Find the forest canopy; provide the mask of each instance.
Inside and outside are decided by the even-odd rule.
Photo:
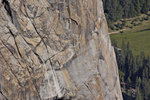
[[[114,22],[122,18],[129,18],[137,16],[143,13],[146,14],[150,9],[150,0],[103,0],[104,10],[105,15],[109,26],[111,26],[112,22]]]

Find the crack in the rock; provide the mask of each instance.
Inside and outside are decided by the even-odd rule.
[[[21,83],[13,71],[11,67],[1,52],[0,50],[0,54],[3,58],[5,62],[9,68],[12,74],[13,76],[14,74],[14,78],[15,77],[17,81],[19,86],[22,87]]]
[[[0,89],[0,93],[6,100],[10,100],[7,98],[7,95],[6,97]]]
[[[79,25],[77,21],[74,19],[70,17],[71,18],[65,18],[66,20],[70,20],[76,24],[77,25]]]
[[[26,10],[25,11],[25,12],[28,18],[32,24],[36,32],[41,39],[45,46],[48,53],[48,50],[45,42],[44,41],[43,37],[42,37],[36,28],[36,27],[32,21],[31,20]],[[26,8],[25,4],[23,4],[25,8]]]
[[[46,48],[47,52],[48,52],[47,46],[46,43],[45,43],[43,38],[37,30],[35,24],[34,26],[34,22],[33,24],[31,20],[31,22],[32,24],[37,34],[38,34]]]
[[[41,64],[42,62],[43,64],[43,61],[40,57],[35,51],[34,49],[36,48],[32,49],[32,47],[30,47],[30,44],[24,39],[25,38],[21,36],[26,43],[28,44],[31,50],[37,57]],[[40,45],[41,41],[36,45],[36,46]]]
[[[14,34],[13,33],[10,28],[11,27],[7,27],[9,31],[9,32],[15,39],[16,35]]]
[[[37,44],[34,48],[33,50],[37,50],[35,49],[41,44],[42,40],[41,39],[39,43],[37,43]]]
[[[16,13],[13,9],[11,9],[10,5],[8,1],[9,0],[3,0],[2,3],[4,6],[5,10],[6,10],[8,15],[10,16],[11,20],[11,21],[18,30],[20,30],[20,26],[18,21],[16,17],[17,14]]]
[[[5,42],[4,41],[0,39],[5,47],[9,50],[14,57],[16,57],[14,55],[16,52],[15,48],[11,45],[9,43]]]
[[[17,59],[13,53],[13,51],[12,53],[10,49],[9,51],[9,49],[1,39],[0,39],[3,44],[8,50],[16,60],[19,64],[21,67],[21,64]]]
[[[40,100],[42,100],[37,87],[36,82],[33,81],[35,80],[31,77],[32,83],[37,93]],[[27,70],[30,76],[31,76],[31,73],[30,72],[28,67],[27,66]]]
[[[85,86],[89,91],[93,97],[94,98],[95,98],[95,100],[97,99],[95,97],[90,88],[86,83],[83,83]]]
[[[45,63],[43,61],[38,54],[34,51],[33,52],[38,58],[41,64]]]
[[[41,96],[40,96],[38,88],[36,83],[36,79],[35,82],[32,78],[32,82],[38,95],[40,99],[41,100],[42,100]]]
[[[20,51],[17,43],[15,37],[14,39],[15,43],[18,53],[21,58],[23,58],[23,57]]]
[[[9,31],[13,38],[17,49],[18,53],[21,58],[23,57],[19,49],[18,45],[16,41],[16,34],[15,36],[9,27],[6,27],[10,30]]]
[[[19,49],[18,45],[16,41],[16,34],[15,36],[9,27],[6,28],[8,28],[10,33],[14,39],[15,44],[19,55],[22,59],[22,55]]]
[[[64,47],[63,49],[55,54],[54,54],[46,60],[45,59],[45,64],[48,60],[52,60],[50,59],[52,58],[61,52],[62,52],[66,49]]]
[[[7,0],[3,0],[2,2],[4,6],[4,7],[8,14],[11,18],[12,21],[12,13],[9,2]]]
[[[100,50],[99,57],[97,57],[101,60],[105,61],[105,59],[101,51]]]

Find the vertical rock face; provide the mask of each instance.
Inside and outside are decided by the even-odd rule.
[[[117,65],[115,55],[112,47],[110,41],[107,30],[107,26],[103,10],[102,4],[102,0],[0,0],[0,100],[51,100],[55,99],[70,100],[122,100],[122,96],[120,88]]]

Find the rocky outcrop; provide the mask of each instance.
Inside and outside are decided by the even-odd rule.
[[[0,0],[0,100],[51,100],[55,99],[70,100],[122,100],[122,96],[121,92],[115,55],[109,39],[107,26],[103,10],[102,4],[102,0]]]

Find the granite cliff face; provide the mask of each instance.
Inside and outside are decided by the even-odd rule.
[[[57,99],[64,100],[122,100],[122,96],[121,92],[115,55],[112,47],[110,41],[107,30],[107,26],[103,10],[102,4],[102,0],[0,0],[0,100],[53,100]]]

